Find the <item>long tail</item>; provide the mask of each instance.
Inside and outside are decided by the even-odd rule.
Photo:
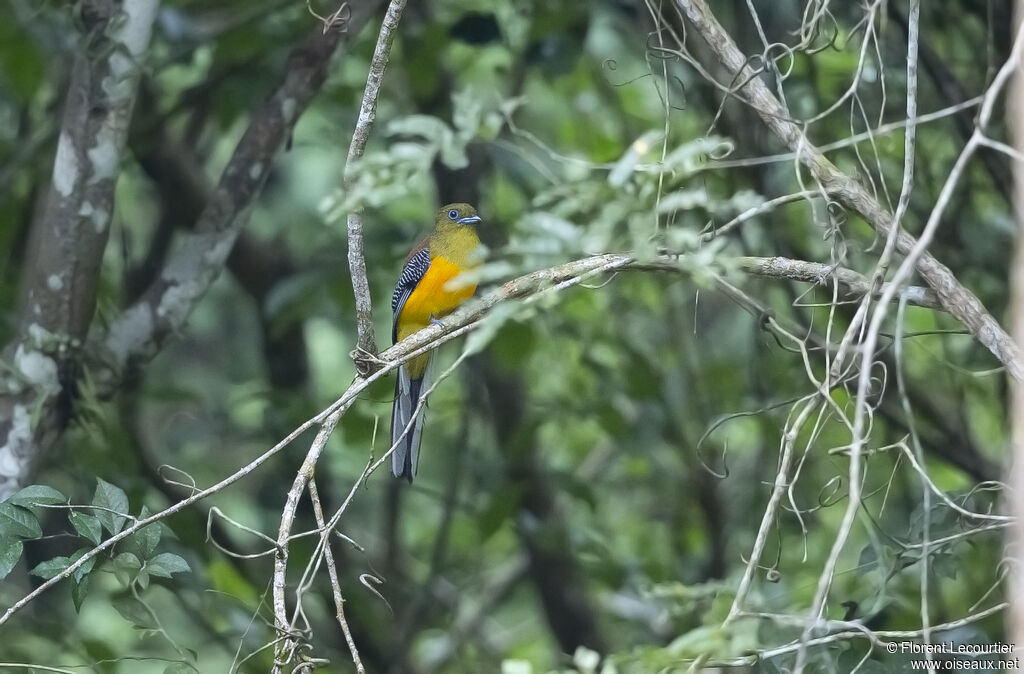
[[[421,408],[413,421],[413,413],[418,403],[422,390],[428,387],[429,369],[421,378],[412,378],[404,365],[399,367],[392,413],[391,434],[391,445],[398,443],[392,455],[392,472],[395,477],[406,478],[411,484],[416,470],[421,435],[425,414],[425,404]],[[399,439],[408,425],[409,429],[400,443]]]

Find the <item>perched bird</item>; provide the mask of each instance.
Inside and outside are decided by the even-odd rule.
[[[483,264],[484,253],[476,228],[481,219],[471,205],[464,203],[451,203],[440,208],[436,214],[433,232],[414,248],[407,259],[392,298],[393,322],[392,338],[395,343],[420,330],[453,311],[476,291],[475,283],[453,279]],[[416,467],[424,414],[422,407],[413,421],[413,415],[422,392],[429,390],[431,374],[428,368],[432,354],[428,352],[410,360],[399,367],[392,413],[391,444],[396,447],[392,455],[392,471],[395,477],[403,477],[412,482]]]

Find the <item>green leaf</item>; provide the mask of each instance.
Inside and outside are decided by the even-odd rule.
[[[86,654],[93,662],[106,661],[114,662],[118,657],[119,651],[115,650],[112,646],[101,639],[82,639],[80,642]],[[97,674],[110,674],[113,670],[108,668],[103,669],[97,668]]]
[[[73,511],[69,516],[69,520],[76,532],[91,542],[96,545],[100,544],[102,537],[102,530],[100,522],[95,516],[76,511]]]
[[[17,563],[23,551],[23,545],[20,539],[13,538],[0,538],[0,580],[6,577],[11,571]]]
[[[80,612],[83,603],[87,595],[91,577],[86,575],[72,585],[72,597],[76,612],[76,613]]]
[[[142,563],[135,554],[129,552],[125,552],[116,556],[112,561],[113,571],[115,575],[121,583],[127,586],[137,577],[138,573],[142,566]]]
[[[123,529],[126,518],[115,513],[127,513],[129,508],[128,498],[122,489],[97,477],[97,485],[92,504],[107,510],[97,510],[95,515],[102,525],[106,529],[112,534],[117,534]]]
[[[857,575],[862,575],[871,570],[875,569],[879,563],[877,551],[874,546],[869,544],[862,548],[855,571]]]
[[[29,573],[47,580],[56,576],[65,570],[72,562],[71,558],[62,556],[53,558],[42,562],[33,568]]]
[[[9,538],[16,537],[32,539],[39,538],[42,534],[41,528],[35,516],[29,511],[16,506],[9,502],[0,503],[0,537]]]
[[[152,575],[167,578],[171,578],[172,573],[177,573],[190,572],[190,567],[184,558],[172,553],[161,553],[146,562],[145,568],[148,573]]]
[[[146,559],[150,557],[155,550],[161,538],[162,530],[160,523],[153,523],[142,528],[128,537],[124,543],[124,549],[135,554],[141,559]],[[139,520],[147,518],[151,515],[150,511],[144,505],[139,514]]]
[[[90,558],[74,571],[73,576],[74,581],[78,583],[88,575],[94,567],[96,562],[96,556]],[[77,561],[83,556],[90,551],[88,548],[82,548],[75,552],[70,558],[69,565]]]
[[[112,607],[126,620],[135,626],[142,629],[157,629],[158,627],[144,604],[140,601],[132,597],[123,597],[112,600]]]
[[[26,507],[37,505],[49,505],[63,503],[67,501],[66,497],[59,491],[51,487],[44,485],[30,485],[18,491],[7,500],[9,502],[19,506]]]

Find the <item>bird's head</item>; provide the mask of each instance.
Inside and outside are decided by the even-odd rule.
[[[481,220],[474,207],[466,203],[451,203],[441,207],[438,211],[436,217],[436,226],[450,225],[474,226],[481,221]]]

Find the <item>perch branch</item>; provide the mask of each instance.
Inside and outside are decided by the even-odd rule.
[[[363,155],[371,131],[376,117],[377,100],[383,77],[390,59],[390,53],[396,30],[406,4],[406,0],[392,0],[383,20],[369,71],[358,118],[349,147],[344,175],[344,183],[347,191],[353,182],[354,166]],[[364,254],[362,207],[357,205],[347,216],[348,260],[355,301],[357,329],[357,352],[372,354],[377,352],[372,315],[372,305]],[[357,368],[363,362],[356,359]]]

